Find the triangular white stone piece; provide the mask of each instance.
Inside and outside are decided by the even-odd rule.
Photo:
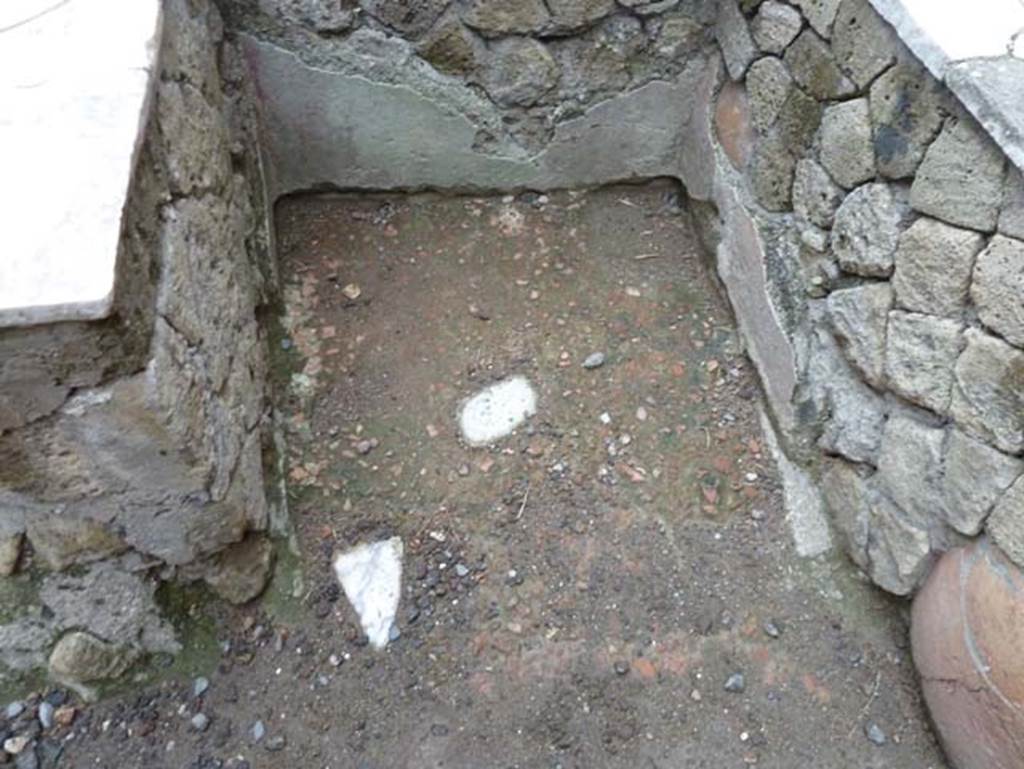
[[[402,540],[397,536],[387,540],[360,545],[337,556],[334,562],[334,571],[347,598],[359,616],[362,627],[372,645],[378,649],[383,649],[389,642],[400,598],[403,548]]]

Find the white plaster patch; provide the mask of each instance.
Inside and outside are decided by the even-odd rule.
[[[390,640],[400,598],[403,548],[402,540],[398,537],[378,542],[363,544],[337,556],[334,562],[334,571],[347,598],[359,616],[362,627],[372,646],[382,650]]]
[[[761,409],[760,417],[765,440],[777,464],[782,480],[787,519],[798,555],[808,558],[819,556],[829,551],[832,546],[830,531],[821,496],[809,475],[790,461],[779,445],[773,428],[765,412]]]
[[[530,416],[536,413],[536,393],[526,378],[517,376],[499,382],[486,388],[465,402],[459,415],[459,426],[465,440],[472,445],[484,445],[509,434]]]

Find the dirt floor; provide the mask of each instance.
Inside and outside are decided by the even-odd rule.
[[[217,617],[218,660],[148,689],[86,709],[67,734],[61,766],[420,768],[474,769],[771,767],[781,769],[940,769],[946,765],[922,716],[900,607],[866,585],[842,559],[798,559],[784,517],[779,482],[759,424],[760,391],[673,186],[654,184],[514,198],[370,197],[325,196],[286,200],[276,214],[288,309],[273,340],[289,451],[289,496],[304,581],[297,597],[282,597]],[[334,552],[392,535],[404,540],[405,568],[397,637],[382,653],[369,647],[329,568]],[[460,438],[455,415],[465,398],[510,374],[526,376],[538,393],[538,411],[517,432],[489,447],[469,447]],[[197,697],[193,675],[208,676],[209,687]],[[593,352],[605,355],[599,368],[581,365]]]

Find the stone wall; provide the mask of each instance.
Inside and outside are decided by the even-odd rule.
[[[38,667],[84,691],[96,681],[120,675],[147,653],[174,653],[180,644],[156,600],[159,581],[203,579],[227,600],[246,601],[260,592],[268,576],[272,549],[264,534],[271,526],[263,475],[267,369],[265,339],[256,319],[259,307],[272,300],[275,282],[267,207],[251,97],[236,50],[224,42],[220,12],[202,0],[166,0],[163,11],[162,40],[141,147],[125,211],[112,317],[102,320],[0,330],[0,691]]]
[[[715,126],[719,146],[717,202],[724,218],[718,265],[791,452],[815,471],[834,523],[854,561],[882,588],[902,596],[918,588],[938,552],[986,531],[1018,565],[1024,566],[1024,238],[1021,173],[943,85],[934,79],[866,0],[765,2],[722,3],[717,33],[729,78],[717,97]]]

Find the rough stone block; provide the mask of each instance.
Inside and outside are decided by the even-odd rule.
[[[27,536],[41,563],[51,570],[59,571],[76,564],[86,563],[108,557],[128,549],[128,545],[117,531],[111,520],[98,520],[88,516],[81,516],[62,508],[53,511],[40,512],[29,517],[27,524]]]
[[[915,520],[925,523],[942,516],[945,509],[943,490],[943,452],[946,432],[940,428],[927,426],[910,417],[894,414],[887,421],[882,439],[877,478],[879,487],[895,503]]]
[[[1024,655],[1020,655],[1020,639],[1024,633],[1024,574],[994,546],[984,539],[962,549],[951,550],[940,559],[914,601],[911,624],[911,643],[913,658],[921,678],[924,697],[951,766],[1008,769],[1024,765],[1024,693],[1020,684],[1024,679]]]
[[[1024,347],[1024,241],[996,235],[978,256],[974,269],[970,293],[982,321],[987,327],[1018,347]]]
[[[796,161],[787,144],[776,131],[758,140],[750,165],[750,173],[753,191],[758,202],[768,211],[779,212],[790,210],[791,205],[791,193]]]
[[[840,0],[794,0],[794,4],[800,9],[812,28],[820,35],[826,38],[830,36],[833,24],[839,10]]]
[[[741,80],[758,53],[746,21],[736,2],[720,2],[716,27],[717,37],[729,75],[734,80]]]
[[[51,676],[57,680],[76,688],[84,684],[117,678],[127,671],[138,655],[138,651],[104,641],[86,632],[72,631],[62,637],[52,651],[49,661],[49,671]]]
[[[751,114],[753,125],[760,133],[765,134],[772,128],[784,104],[794,88],[793,81],[781,60],[770,55],[759,59],[751,65],[746,77],[746,82],[751,108]]]
[[[844,190],[834,183],[826,171],[816,162],[808,157],[797,162],[792,192],[793,208],[797,215],[808,222],[824,229],[831,229],[835,214],[845,195]]]
[[[896,60],[896,53],[903,47],[893,30],[874,10],[866,0],[842,0],[833,26],[832,37],[832,50],[841,67],[860,88],[864,88]]]
[[[533,39],[512,37],[495,42],[490,46],[491,60],[485,71],[484,84],[489,94],[502,105],[527,107],[535,104],[556,87],[559,76],[559,68],[544,44]]]
[[[760,5],[752,24],[752,32],[754,40],[763,52],[774,54],[781,54],[800,32],[802,25],[802,19],[800,13],[791,6],[772,0],[767,0]]]
[[[848,272],[870,277],[889,277],[894,267],[894,256],[898,243],[902,225],[909,213],[903,189],[883,183],[873,183],[858,188],[847,195],[835,214],[833,233],[833,247],[841,268]]]
[[[956,362],[951,414],[959,426],[993,444],[1003,451],[1013,454],[1024,452],[1024,353],[996,337],[972,328],[965,332],[966,347]]]
[[[784,56],[784,61],[794,79],[808,92],[819,100],[828,100],[853,96],[857,87],[844,74],[836,62],[828,45],[810,29],[805,29],[789,47]]]
[[[1020,567],[1024,568],[1024,477],[1019,477],[1015,483],[1005,492],[996,504],[988,520],[987,529],[995,541],[1010,558]]]
[[[867,99],[862,98],[839,103],[826,108],[823,114],[819,138],[820,146],[819,155],[821,163],[837,183],[848,189],[873,178],[876,174],[869,107]]]
[[[846,289],[835,290],[828,296],[827,305],[829,319],[847,359],[858,369],[869,383],[880,389],[885,385],[885,351],[888,316],[893,300],[891,287],[885,283],[873,283]]]
[[[886,374],[891,389],[912,402],[944,415],[949,413],[954,368],[963,345],[962,324],[955,320],[894,310],[889,313],[886,348]]]
[[[922,217],[901,234],[896,252],[893,279],[897,305],[905,309],[925,313],[958,317],[966,307],[972,267],[976,256],[984,243],[984,238],[975,231],[954,227],[934,219]]]
[[[877,464],[887,412],[883,398],[848,371],[836,371],[824,385],[827,396],[828,417],[825,422],[825,428],[818,442],[819,446],[828,453],[840,455],[854,462]]]
[[[1007,174],[1004,188],[1002,204],[998,221],[998,228],[1000,232],[1010,237],[1024,239],[1024,176],[1020,170],[1014,166],[1010,166]]]
[[[839,461],[829,462],[821,481],[826,503],[838,528],[845,538],[848,553],[853,561],[865,571],[875,584],[896,595],[907,595],[913,592],[927,571],[932,552],[928,529],[907,517],[902,511],[875,488],[874,477],[862,478],[853,466]]]
[[[469,0],[462,9],[462,18],[465,23],[487,37],[496,37],[527,34],[541,31],[549,23],[550,15],[543,0]]]
[[[945,113],[942,87],[921,64],[911,59],[901,61],[879,77],[871,86],[869,99],[874,130],[874,147],[878,172],[883,176],[893,179],[913,177],[928,147],[940,131]]]
[[[263,535],[253,534],[240,542],[227,548],[217,555],[209,571],[204,575],[204,579],[218,595],[233,604],[243,604],[259,596],[265,588],[271,576],[274,555],[272,543]]]
[[[464,77],[473,74],[486,58],[486,50],[481,41],[453,15],[444,18],[432,29],[417,47],[417,53],[439,71],[445,74]]]
[[[1004,160],[1001,152],[973,121],[967,118],[951,118],[927,151],[911,186],[910,201],[915,209],[952,224],[988,232],[995,230],[1002,195]]]
[[[794,87],[789,92],[778,114],[774,129],[790,148],[793,153],[798,154],[809,149],[812,143],[822,119],[823,106],[798,87]]]
[[[1024,470],[1024,461],[1005,454],[975,439],[956,429],[951,429],[947,439],[944,460],[943,494],[945,520],[960,533],[969,536],[977,536],[993,507]],[[1018,520],[1024,522],[1024,507],[1017,510]]]

